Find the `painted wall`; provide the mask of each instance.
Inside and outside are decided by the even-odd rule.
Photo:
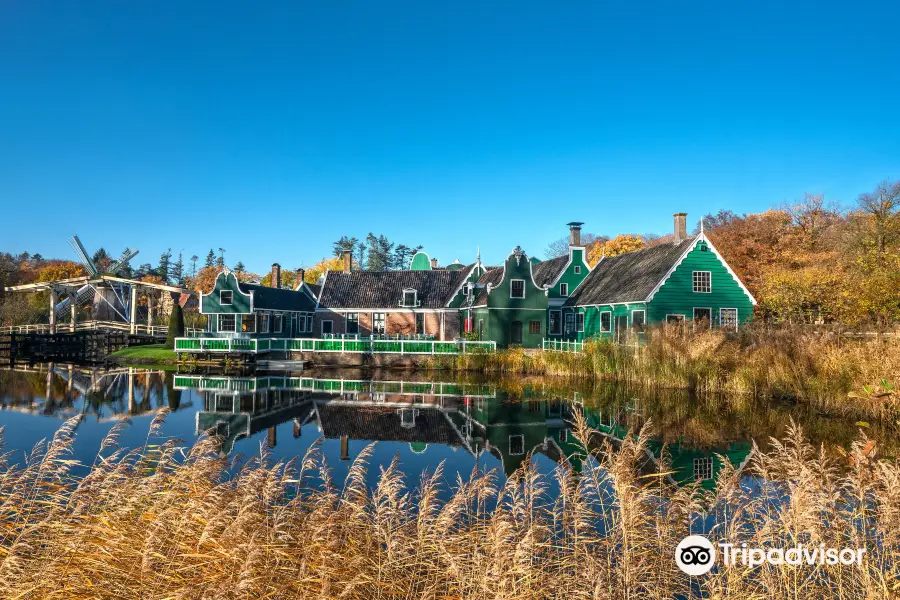
[[[633,327],[634,311],[645,311],[644,315],[646,323],[648,309],[646,303],[636,302],[627,305],[623,304],[571,308],[567,307],[562,311],[563,329],[562,339],[582,341],[589,338],[613,339],[617,331],[616,317],[624,317],[627,321],[627,327]],[[566,332],[565,317],[566,313],[571,314],[584,313],[584,331]],[[601,312],[610,312],[610,322],[609,331],[601,331]],[[577,317],[574,325],[577,329]]]
[[[590,270],[586,261],[585,248],[570,248],[570,261],[568,265],[557,283],[550,288],[548,296],[552,305],[554,300],[559,299],[561,304],[580,284],[588,274]],[[560,292],[562,284],[568,284],[568,292],[567,296],[562,296]],[[580,273],[576,273],[575,270],[580,270]]]
[[[201,295],[200,304],[200,312],[204,314],[216,314],[220,313],[231,314],[251,313],[251,296],[240,291],[237,279],[233,273],[228,273],[222,272],[217,276],[214,289],[209,295]],[[231,305],[222,305],[219,300],[221,291],[226,290],[233,292],[233,299]]]

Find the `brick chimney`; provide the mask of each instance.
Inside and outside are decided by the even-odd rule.
[[[687,232],[686,225],[687,213],[684,212],[674,213],[674,231],[675,241],[679,242],[687,239]]]
[[[431,267],[432,269],[436,269],[438,265],[438,260],[435,258],[431,258]]]
[[[305,280],[305,269],[299,267],[296,271],[297,274],[296,277],[295,287],[299,288]]]
[[[583,222],[571,222],[567,224],[569,228],[570,232],[570,236],[569,243],[570,246],[581,246],[581,239],[580,235],[581,229]]]
[[[347,273],[351,272],[352,262],[352,250],[343,250],[343,271]]]
[[[273,263],[271,273],[271,281],[270,286],[276,288],[281,288],[281,266],[277,263]]]

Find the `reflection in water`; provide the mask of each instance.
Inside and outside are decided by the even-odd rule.
[[[109,369],[50,363],[42,365],[0,371],[0,409],[39,414],[66,419],[77,415],[94,416],[100,421],[121,419],[136,415],[157,412],[164,407],[174,411],[191,406],[182,404],[182,392],[172,386],[172,378],[163,371],[137,368],[123,368]]]
[[[527,459],[541,453],[557,463],[567,461],[579,470],[579,448],[570,430],[574,411],[580,411],[592,427],[616,444],[643,425],[639,412],[632,406],[607,412],[586,406],[576,393],[571,401],[541,393],[533,386],[514,392],[480,384],[274,376],[237,378],[175,375],[175,389],[199,390],[204,408],[197,415],[197,434],[210,430],[222,439],[221,453],[232,452],[235,442],[264,430],[270,447],[276,446],[276,424],[293,421],[293,437],[300,437],[303,426],[313,422],[323,437],[340,440],[340,460],[348,460],[369,441],[406,442],[413,453],[424,453],[432,443],[463,450],[477,460],[485,452],[498,459],[506,476],[512,473]],[[710,487],[725,457],[738,469],[745,463],[750,451],[750,442],[740,441],[702,449],[678,443],[664,444],[661,439],[654,439],[649,449],[655,462],[665,451],[675,482],[698,480]]]

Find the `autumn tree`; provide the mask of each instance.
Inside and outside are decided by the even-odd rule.
[[[308,283],[314,284],[318,282],[319,278],[323,276],[327,270],[336,271],[341,271],[343,268],[343,262],[341,258],[337,257],[330,258],[324,258],[313,266],[307,269],[305,275],[304,280]]]
[[[549,243],[545,248],[544,253],[547,259],[557,258],[556,257],[568,255],[568,251],[570,239],[570,236],[563,236]],[[581,233],[581,242],[584,247],[589,247],[598,242],[605,242],[609,240],[608,237],[590,233]]]
[[[607,241],[598,240],[588,247],[588,253],[587,260],[590,265],[596,265],[604,256],[610,257],[641,249],[645,247],[643,236],[632,234],[621,234]]]

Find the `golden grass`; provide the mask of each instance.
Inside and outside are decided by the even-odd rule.
[[[895,463],[876,459],[873,444],[862,438],[841,463],[807,444],[797,427],[768,453],[755,451],[749,470],[777,483],[778,488],[758,495],[742,489],[733,470],[721,473],[715,492],[704,495],[697,487],[671,487],[660,474],[639,475],[647,433],[615,450],[604,444],[592,445],[580,474],[561,467],[552,476],[560,493],[547,493],[551,479],[526,466],[505,482],[494,472],[477,472],[447,488],[441,466],[409,488],[396,460],[382,471],[375,490],[365,486],[370,446],[359,454],[342,485],[334,481],[316,444],[299,461],[271,463],[264,449],[229,478],[223,477],[229,463],[215,453],[215,441],[204,437],[191,448],[178,448],[172,441],[127,452],[116,447],[118,428],[114,428],[86,477],[74,478],[70,456],[75,420],[66,423],[48,446],[35,448],[22,468],[0,464],[0,593],[5,598],[77,599],[326,598],[441,599],[656,598],[691,597],[702,593],[711,598],[888,598],[900,591],[900,471]],[[866,548],[865,566],[730,568],[692,580],[675,568],[673,548],[690,530],[691,516],[711,509],[720,522],[713,536],[736,543],[790,546],[797,542]],[[597,439],[581,420],[575,424],[579,440]],[[147,440],[154,440],[163,417],[155,418]]]
[[[760,325],[744,327],[737,335],[715,330],[695,334],[688,331],[660,328],[650,329],[641,345],[622,345],[604,341],[587,342],[581,354],[513,348],[492,354],[463,355],[456,359],[454,368],[507,375],[529,374],[617,380],[649,387],[680,388],[703,394],[753,395],[760,398],[806,402],[825,412],[856,418],[875,419],[896,423],[900,416],[900,337],[845,338],[833,332],[816,332],[797,328]],[[896,387],[892,390],[874,391],[883,380]]]

